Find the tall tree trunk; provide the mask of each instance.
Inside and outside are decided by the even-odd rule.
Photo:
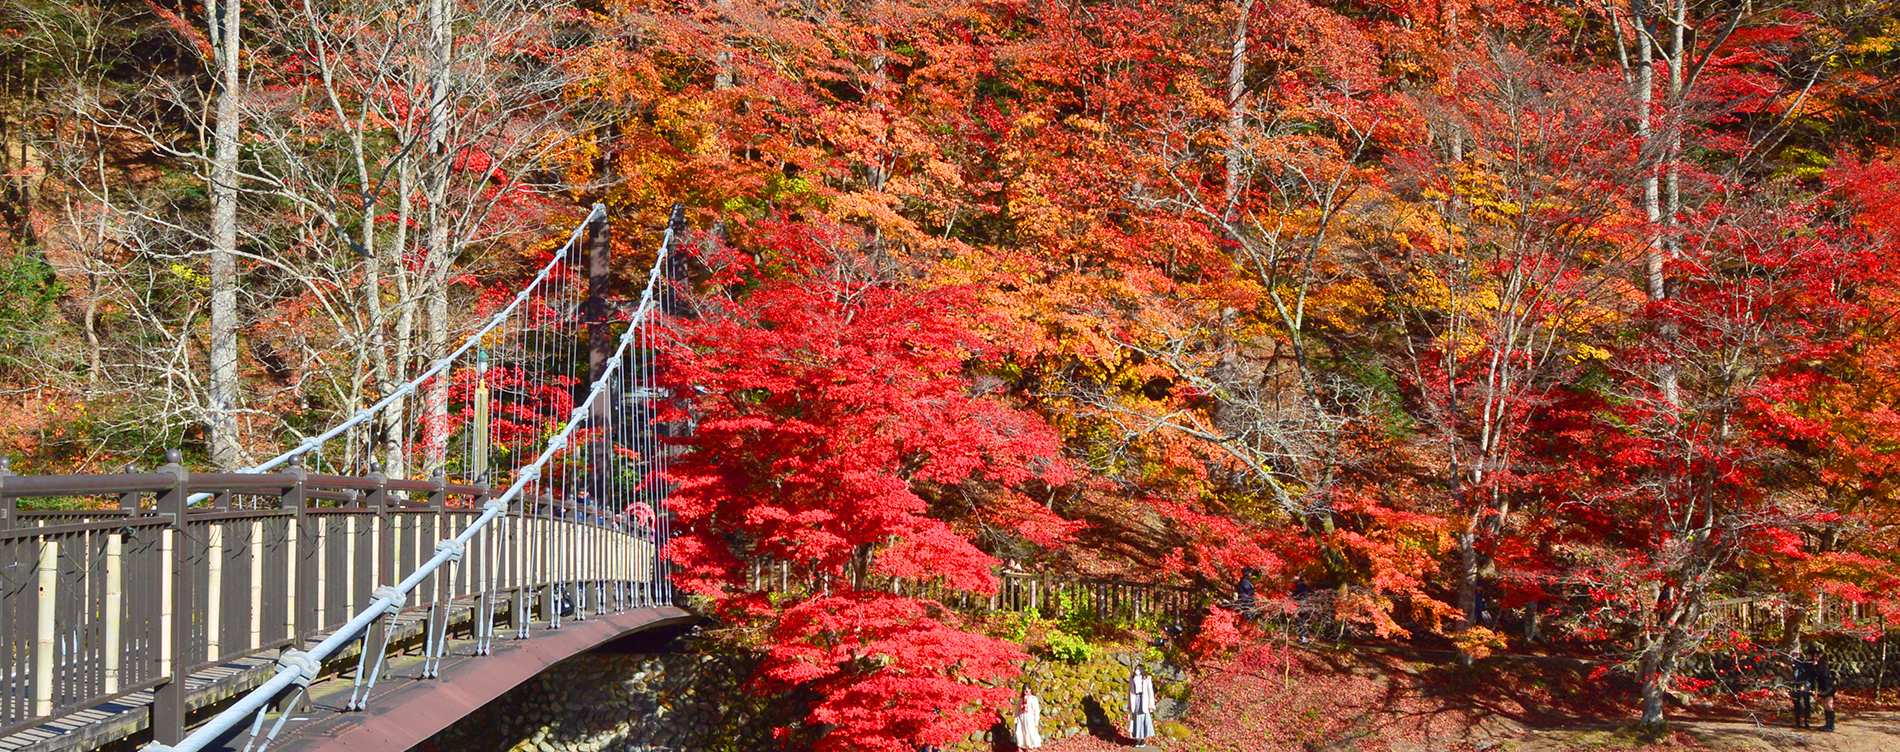
[[[453,10],[453,0],[430,0],[428,12],[430,83],[427,190],[427,292],[425,357],[431,361],[447,354],[450,329],[447,282],[454,255],[451,230],[452,214],[445,205],[452,159],[449,146],[451,120],[454,116],[450,93]],[[425,474],[433,475],[444,468],[447,443],[448,381],[446,373],[426,384],[423,431],[426,455],[424,465]]]
[[[1664,722],[1664,701],[1665,697],[1664,680],[1662,675],[1663,651],[1659,641],[1650,645],[1641,656],[1640,663],[1641,682],[1640,692],[1642,715],[1642,724],[1646,726],[1658,726]]]
[[[1636,49],[1634,92],[1636,125],[1639,142],[1639,180],[1642,193],[1642,206],[1649,224],[1646,257],[1646,272],[1647,290],[1651,300],[1658,301],[1665,299],[1662,238],[1658,231],[1660,214],[1659,183],[1657,175],[1658,151],[1654,138],[1654,46],[1651,32],[1653,25],[1647,11],[1647,0],[1631,0],[1631,11]]]
[[[1249,18],[1256,0],[1243,0],[1240,5],[1239,14],[1235,24],[1227,83],[1227,108],[1225,168],[1225,195],[1223,221],[1231,227],[1237,219],[1244,180],[1243,165],[1245,154],[1243,142],[1246,114],[1246,87]]]
[[[409,229],[414,213],[412,196],[416,186],[416,159],[404,157],[397,166],[397,215],[394,222],[395,236],[384,252],[388,255],[381,264],[395,281],[394,298],[397,302],[397,312],[387,358],[389,367],[380,376],[379,396],[385,396],[408,379],[417,309],[413,277],[402,261],[409,248]],[[404,429],[409,423],[406,403],[410,398],[400,398],[385,411],[379,436],[385,453],[384,468],[389,477],[408,477],[408,466]],[[379,332],[384,324],[378,319]]]
[[[725,91],[733,88],[735,84],[735,73],[732,63],[732,53],[726,49],[722,49],[715,53],[715,65],[714,90],[719,91]],[[729,22],[729,15],[733,8],[733,0],[717,0],[722,22]]]
[[[238,330],[236,249],[238,237],[237,215],[240,120],[240,0],[206,0],[206,15],[214,52],[214,67],[219,82],[216,106],[215,148],[210,177],[211,209],[209,279],[210,286],[208,411],[206,424],[213,464],[224,470],[235,470],[243,460],[236,413],[241,401],[238,366]]]

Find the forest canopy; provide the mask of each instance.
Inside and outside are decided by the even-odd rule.
[[[700,427],[675,470],[682,584],[731,618],[759,624],[770,651],[762,682],[818,688],[831,743],[879,750],[963,737],[983,706],[1003,707],[1015,647],[966,630],[937,603],[881,591],[874,578],[907,578],[985,594],[999,560],[1224,588],[1249,567],[1281,591],[1297,576],[1337,594],[1338,617],[1382,636],[1477,634],[1485,607],[1522,612],[1556,638],[1617,644],[1654,720],[1711,601],[1762,594],[1851,604],[1873,625],[1898,619],[1900,398],[1900,151],[1895,151],[1900,9],[1880,0],[1586,2],[1340,1],[877,2],[392,0],[0,0],[0,448],[21,472],[102,472],[182,444],[197,465],[235,468],[377,398],[458,341],[474,303],[510,294],[594,201],[609,207],[625,293],[643,275],[671,206],[687,207],[697,319],[676,321],[665,374]],[[796,602],[742,592],[746,566],[788,560],[837,587]]]

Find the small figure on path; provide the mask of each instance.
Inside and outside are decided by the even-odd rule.
[[[1156,698],[1152,679],[1145,671],[1141,663],[1137,662],[1134,667],[1129,681],[1128,702],[1128,710],[1130,714],[1128,733],[1138,744],[1144,744],[1148,738],[1154,735],[1152,715],[1156,705]]]
[[[1296,575],[1293,581],[1291,595],[1295,610],[1292,625],[1299,633],[1299,641],[1303,644],[1308,643],[1307,627],[1311,612],[1307,607],[1306,601],[1312,593],[1312,589],[1303,576]]]
[[[1805,665],[1807,672],[1806,682],[1823,710],[1825,723],[1819,730],[1825,732],[1835,731],[1835,714],[1833,701],[1835,693],[1835,679],[1823,648],[1817,645],[1810,645],[1807,650],[1807,660],[1796,666]],[[1811,722],[1812,706],[1806,710],[1804,721]],[[1797,684],[1801,683],[1801,677],[1797,676]]]
[[[1018,700],[1017,711],[1014,720],[1014,738],[1019,749],[1036,749],[1044,746],[1040,731],[1040,721],[1041,705],[1039,697],[1033,692],[1029,686],[1025,685]]]
[[[1811,645],[1804,654],[1797,653],[1793,662],[1793,680],[1789,694],[1793,705],[1794,728],[1811,728],[1814,695],[1818,685],[1816,664],[1813,659],[1817,651]]]
[[[1242,574],[1236,586],[1236,598],[1237,606],[1243,617],[1249,621],[1253,621],[1257,613],[1256,602],[1256,587],[1253,581],[1254,568],[1248,567],[1243,569]]]

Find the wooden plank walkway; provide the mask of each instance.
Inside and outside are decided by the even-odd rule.
[[[83,752],[127,739],[149,728],[153,691],[145,690],[75,712],[0,739],[0,752]],[[196,672],[187,678],[187,713],[221,704],[262,684],[274,674],[280,650],[269,650]],[[404,647],[389,659],[388,679],[378,685],[373,697],[380,698],[421,680],[399,675],[406,666],[420,666],[420,645],[426,624],[427,608],[418,608],[400,613],[393,621],[390,638],[391,648]],[[354,679],[361,641],[354,641],[325,663],[325,674],[312,688],[313,704],[298,717],[318,715],[356,716],[339,712]],[[443,672],[449,676],[449,664],[488,663],[488,657],[473,656],[473,640],[451,638]],[[466,632],[474,614],[474,600],[452,602],[449,621],[452,637],[458,627]],[[539,640],[512,641],[513,627],[499,627],[494,649],[496,654]],[[645,613],[634,629],[644,628],[648,623],[686,618],[685,612],[668,607],[664,613]],[[627,612],[593,617],[574,625],[617,620],[613,617],[654,609],[634,609]],[[562,630],[548,630],[545,624],[533,624],[531,636],[560,635]],[[496,617],[501,620],[509,614],[513,601],[509,599],[497,604]],[[327,710],[325,697],[342,692]],[[232,749],[241,749],[248,725],[238,735],[240,742]],[[313,647],[319,639],[311,639],[303,647]],[[442,686],[430,681],[425,686]]]

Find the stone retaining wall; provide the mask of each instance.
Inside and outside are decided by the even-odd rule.
[[[1832,635],[1808,640],[1824,646],[1839,687],[1845,689],[1891,688],[1900,685],[1900,635],[1890,634],[1880,639],[1872,641],[1845,635]],[[1787,657],[1777,646],[1761,645],[1748,650],[1718,650],[1692,657],[1686,663],[1684,673],[1699,678],[1753,686],[1768,686],[1789,678],[1791,667]]]
[[[688,653],[643,654],[589,653],[559,663],[420,745],[414,752],[735,752],[810,748],[795,741],[774,739],[773,728],[793,726],[814,698],[795,695],[760,698],[743,686],[758,664],[757,657]],[[1130,657],[1102,652],[1078,665],[1032,658],[1025,673],[1043,698],[1043,737],[1050,740],[1088,733],[1112,740],[1125,723],[1125,690]],[[1177,671],[1152,665],[1160,698],[1156,729],[1164,736],[1179,737],[1186,732],[1170,719],[1182,716]],[[1011,732],[1007,719],[999,718],[989,731],[972,734],[952,749],[969,752],[995,749]]]
[[[1033,658],[1025,666],[1024,678],[1038,693],[1042,702],[1041,729],[1045,742],[1088,733],[1107,739],[1115,739],[1126,723],[1126,690],[1132,657],[1126,654],[1099,653],[1087,661],[1077,664]],[[1187,732],[1180,724],[1172,722],[1185,714],[1185,707],[1179,699],[1184,688],[1179,671],[1167,666],[1150,663],[1147,668],[1154,673],[1158,699],[1156,717],[1157,734],[1178,739]],[[1010,739],[1012,719],[1000,718],[987,733],[973,734],[954,748],[960,752],[997,749],[992,737]],[[1020,680],[1012,686],[1020,688]]]
[[[428,740],[414,752],[746,752],[779,749],[771,729],[787,724],[804,704],[789,698],[759,698],[742,687],[756,666],[756,659],[724,655],[589,653],[564,661]]]

